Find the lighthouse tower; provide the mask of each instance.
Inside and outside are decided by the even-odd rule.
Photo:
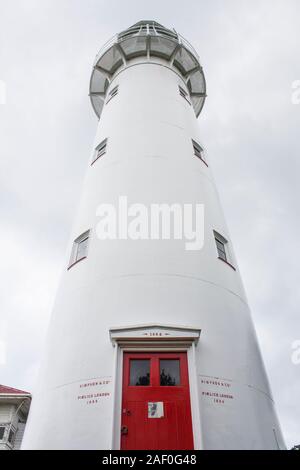
[[[67,251],[67,257],[49,329],[44,357],[23,443],[26,449],[283,449],[284,444],[233,249],[197,123],[206,95],[205,77],[197,54],[191,45],[176,32],[153,21],[141,21],[112,38],[97,55],[90,80],[90,98],[99,123],[85,178],[80,204]],[[192,212],[195,225],[188,224]]]

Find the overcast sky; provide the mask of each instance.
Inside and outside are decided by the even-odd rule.
[[[202,136],[215,176],[244,282],[287,445],[300,444],[300,365],[292,364],[292,342],[300,339],[300,262],[299,204],[300,196],[300,104],[292,104],[292,83],[300,78],[300,0],[125,0],[0,0],[0,94],[6,84],[6,103],[0,104],[1,225],[0,368],[0,383],[28,390],[33,390],[48,323],[63,263],[67,243],[96,129],[97,121],[89,102],[88,87],[92,64],[98,49],[113,35],[142,19],[153,19],[168,27],[173,27],[191,42],[199,54],[207,80],[208,98],[199,119]]]

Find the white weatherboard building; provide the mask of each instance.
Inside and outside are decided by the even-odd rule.
[[[19,450],[21,445],[31,401],[31,394],[28,392],[0,384],[0,450]]]
[[[80,205],[71,236],[66,263],[51,321],[45,354],[24,438],[23,449],[282,449],[284,444],[239,272],[207,157],[203,149],[197,121],[206,96],[205,80],[197,53],[178,33],[152,21],[142,21],[112,38],[96,56],[90,83],[90,98],[99,122],[90,162],[88,166]],[[174,204],[204,205],[204,243],[202,249],[186,249],[186,239],[167,236],[154,239],[149,236],[128,236],[126,224],[137,215],[137,205],[149,208],[153,203],[164,204],[163,217]],[[102,203],[116,209],[116,216],[111,212],[112,226],[106,228],[118,225],[119,232],[105,239],[98,226],[104,215]],[[120,200],[125,200],[129,208],[128,221],[120,213]]]

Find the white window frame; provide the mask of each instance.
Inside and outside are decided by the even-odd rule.
[[[95,150],[93,160],[92,159],[91,165],[92,165],[101,157],[106,153],[107,149],[107,138],[106,138],[98,144]]]
[[[90,230],[87,230],[74,240],[71,255],[68,269],[81,260],[86,258],[87,256],[89,246]],[[81,243],[86,240],[88,240],[85,253],[83,256],[78,257],[78,250],[80,243]]]
[[[194,153],[194,155],[198,158],[208,167],[208,162],[207,164],[206,160],[203,155],[204,151],[204,150],[198,142],[193,139],[192,138],[192,142]]]

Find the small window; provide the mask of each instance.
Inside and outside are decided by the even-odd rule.
[[[69,268],[77,262],[85,258],[86,258],[88,249],[88,243],[89,239],[90,231],[86,231],[86,232],[79,236],[74,242],[70,261]]]
[[[218,256],[218,258],[225,262],[229,265],[235,270],[235,269],[231,262],[229,249],[228,242],[223,236],[218,233],[214,231],[214,235]]]
[[[117,95],[118,91],[118,85],[116,86],[108,93],[108,97],[106,101],[106,104],[114,97]]]
[[[176,386],[180,385],[180,360],[178,359],[163,359],[165,360],[160,360],[160,385],[163,386]]]
[[[5,432],[5,426],[0,426],[0,440],[3,440]]]
[[[96,147],[93,160],[91,164],[92,165],[94,164],[96,160],[97,160],[101,157],[106,153],[107,143],[107,139],[105,139]]]
[[[134,360],[130,360],[130,385],[133,386],[149,386],[150,384],[150,360],[148,359],[132,359]]]
[[[15,436],[15,431],[11,429],[9,432],[8,441],[11,445],[13,445]]]
[[[188,92],[184,90],[180,85],[179,87],[179,94],[190,104],[191,104],[189,98]]]
[[[192,140],[192,143],[194,151],[194,155],[198,157],[207,167],[208,165],[204,158],[203,153],[204,152],[203,149],[196,141]]]

